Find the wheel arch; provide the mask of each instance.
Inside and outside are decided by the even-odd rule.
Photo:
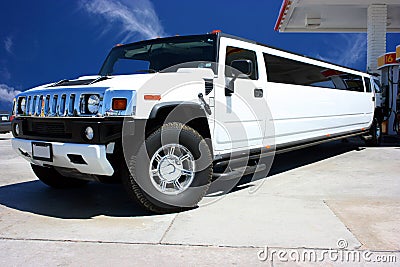
[[[146,127],[146,135],[151,133],[164,124],[170,122],[179,122],[184,124],[192,128],[198,132],[202,137],[206,139],[211,151],[212,151],[211,133],[206,113],[202,106],[200,104],[192,102],[177,101],[175,102],[168,102],[156,104],[152,109],[149,116]]]

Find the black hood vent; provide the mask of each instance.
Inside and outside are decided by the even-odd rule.
[[[97,79],[84,79],[82,80],[62,80],[53,84],[47,87],[69,86],[84,85],[88,85]]]
[[[89,85],[98,82],[108,79],[110,78],[106,76],[100,76],[100,77],[93,79],[72,80],[62,80],[53,84],[47,87],[69,86],[84,85]]]

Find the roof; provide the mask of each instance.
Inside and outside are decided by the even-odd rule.
[[[387,4],[387,32],[400,32],[400,0],[283,0],[279,15],[275,25],[275,30],[282,32],[366,32],[368,19],[367,15],[369,5],[374,4]]]
[[[262,46],[278,51],[286,53],[291,53],[289,54],[294,55],[313,60],[323,63],[329,64],[333,66],[353,71],[360,73],[366,74],[366,73],[358,69],[351,68],[346,66],[339,65],[335,63],[312,57],[287,50],[282,49],[252,40],[240,37],[222,32],[217,33],[220,37],[224,37],[238,40],[258,45]]]

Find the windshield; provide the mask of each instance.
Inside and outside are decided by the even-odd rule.
[[[99,74],[103,76],[156,72],[164,71],[173,72],[182,67],[191,68],[210,68],[215,72],[214,68],[216,60],[216,35],[196,35],[198,36],[175,37],[157,39],[130,44],[113,48],[103,65]],[[183,64],[178,67],[173,67],[174,65]]]

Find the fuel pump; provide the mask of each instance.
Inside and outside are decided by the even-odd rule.
[[[400,68],[398,65],[398,74],[397,86],[397,90],[396,109],[396,114],[395,129],[398,135],[399,134],[400,136],[400,82],[399,84],[400,76]],[[399,44],[396,48],[396,61],[400,63],[400,46]]]
[[[382,96],[383,100],[381,108],[383,112],[383,119],[387,124],[387,134],[394,135],[399,133],[399,118],[400,112],[399,97],[399,69],[400,63],[396,59],[397,57],[395,52],[393,53],[387,53],[378,58],[378,68],[381,72]],[[398,49],[400,53],[400,46],[398,46]]]
[[[395,125],[394,128],[395,126],[395,130],[399,136],[400,134],[400,92],[397,96],[396,105],[397,108],[396,113]]]

